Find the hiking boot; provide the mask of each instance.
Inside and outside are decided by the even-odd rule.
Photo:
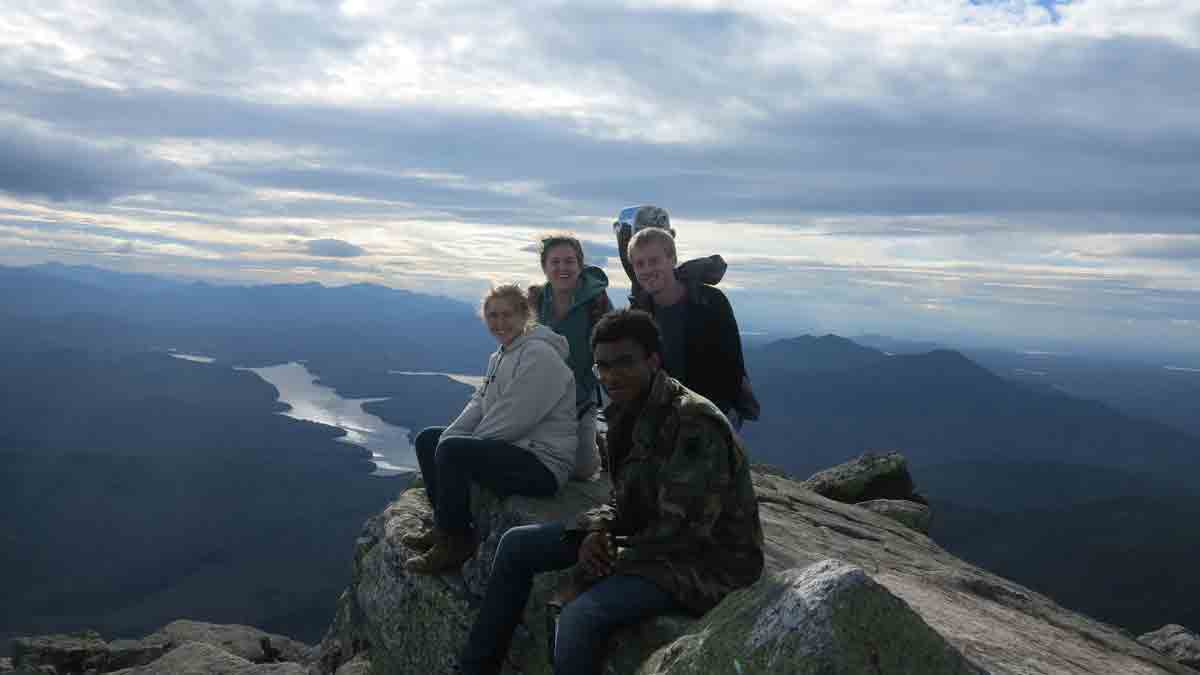
[[[405,564],[405,568],[409,573],[424,574],[432,574],[451,571],[455,570],[474,555],[476,547],[473,537],[468,534],[449,534],[438,531],[434,536],[435,541],[432,547],[424,553],[408,559]]]
[[[435,528],[424,524],[418,529],[412,530],[404,534],[400,539],[400,543],[406,547],[416,551],[424,552],[429,550],[435,543],[437,539],[437,532]]]

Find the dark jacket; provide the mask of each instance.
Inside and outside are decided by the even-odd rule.
[[[585,530],[606,530],[615,535],[620,547],[614,573],[644,576],[672,595],[683,607],[695,613],[707,612],[731,591],[751,584],[759,578],[764,566],[762,529],[747,456],[722,413],[714,405],[659,370],[643,405],[624,410],[613,404],[605,412],[610,421],[608,450],[613,488],[611,503],[580,515],[575,527]]]
[[[682,382],[685,386],[713,402],[722,412],[737,407],[742,394],[743,380],[746,373],[739,330],[730,304],[723,292],[713,286],[689,281],[681,277],[687,288],[687,310],[685,326],[686,340],[686,379]],[[631,300],[633,308],[643,309],[653,314],[655,307],[650,295],[643,291]]]

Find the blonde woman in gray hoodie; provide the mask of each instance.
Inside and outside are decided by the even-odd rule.
[[[414,442],[429,501],[434,506],[435,524],[431,530],[413,533],[401,539],[404,544],[422,552],[404,564],[409,572],[430,574],[458,567],[473,555],[476,545],[472,529],[469,499],[472,480],[501,495],[553,496],[574,470],[577,443],[576,390],[574,375],[567,363],[569,348],[567,339],[533,320],[524,290],[514,284],[495,287],[483,298],[482,311],[487,328],[500,345],[489,359],[486,378],[457,418],[447,428],[431,427],[420,432]]]

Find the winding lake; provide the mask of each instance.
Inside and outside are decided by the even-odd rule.
[[[333,388],[315,383],[317,379],[302,363],[292,362],[287,364],[258,368],[242,368],[256,374],[274,386],[280,392],[278,400],[292,407],[283,414],[297,419],[306,420],[341,428],[347,433],[338,440],[366,448],[370,451],[378,475],[391,475],[416,471],[418,465],[414,449],[409,440],[409,429],[387,423],[380,418],[363,410],[362,403],[386,399],[378,398],[352,399],[342,398]]]
[[[363,410],[362,404],[386,399],[380,398],[350,399],[341,397],[333,388],[315,383],[317,379],[300,361],[286,364],[259,368],[235,368],[252,372],[274,386],[279,392],[278,400],[290,406],[290,410],[280,413],[296,419],[315,422],[343,429],[347,434],[337,440],[365,448],[371,452],[377,475],[392,475],[414,472],[418,466],[415,451],[409,440],[409,429],[391,424]],[[212,363],[213,359],[200,355],[171,352],[173,357],[197,363]]]

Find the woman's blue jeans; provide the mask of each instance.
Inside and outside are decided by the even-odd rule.
[[[460,660],[463,672],[468,675],[492,675],[499,673],[516,627],[528,601],[534,574],[566,568],[576,563],[579,554],[575,542],[564,539],[562,526],[559,522],[511,528],[503,535],[497,549],[485,596]],[[647,579],[630,575],[614,575],[603,579],[565,606],[559,616],[554,656],[554,672],[558,675],[591,675],[599,670],[609,636],[615,629],[655,615],[681,610],[672,596]]]
[[[439,529],[451,534],[466,534],[471,530],[470,485],[473,480],[502,497],[514,494],[541,497],[552,496],[558,491],[558,484],[553,474],[530,452],[513,444],[502,441],[464,437],[440,438],[445,427],[430,427],[417,434],[414,445],[428,496],[434,508],[435,522]]]

